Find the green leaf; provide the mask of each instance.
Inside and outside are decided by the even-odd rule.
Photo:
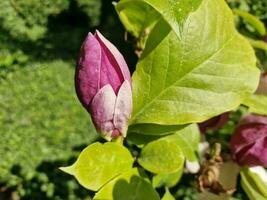
[[[176,143],[172,141],[159,139],[149,143],[142,149],[138,162],[142,167],[151,172],[160,174],[164,174],[176,172],[183,167],[184,161],[184,156],[182,151]]]
[[[177,25],[181,31],[180,39],[172,31],[155,45],[154,39],[158,41],[158,36],[163,29],[159,27],[153,29],[147,41],[146,46],[133,77],[133,91],[134,107],[131,122],[131,124],[138,124],[151,123],[165,125],[185,124],[203,121],[227,111],[235,109],[239,106],[245,96],[252,94],[255,90],[258,84],[259,78],[259,70],[255,67],[256,59],[253,50],[247,40],[240,35],[235,29],[233,21],[233,16],[231,11],[226,4],[224,0],[203,0],[198,9],[194,12],[185,12],[183,24],[173,16],[177,8],[183,10],[178,3],[171,7],[169,3],[164,4],[167,0],[159,1],[151,0],[150,4],[159,11],[164,14],[166,21],[169,16],[173,20],[168,20],[172,25],[172,27]],[[150,45],[155,46],[152,51]],[[148,54],[146,49],[150,49]]]
[[[136,145],[141,148],[146,144],[153,141],[158,139],[164,136],[150,135],[144,135],[136,133],[132,133],[132,132],[127,134],[127,142],[130,142],[128,143]]]
[[[244,189],[250,200],[265,200],[266,198],[260,194],[260,193],[257,188],[257,187],[254,182],[249,176],[246,170],[242,170],[240,174],[241,174],[241,185],[243,189]]]
[[[190,161],[196,161],[197,159],[195,152],[196,150],[197,152],[199,142],[200,140],[200,133],[197,125],[196,124],[192,124],[180,130],[175,132],[174,134],[161,138],[163,140],[167,140],[172,141],[181,148],[187,160],[188,159]]]
[[[164,125],[154,124],[150,123],[152,124],[135,124],[131,126],[130,126],[128,131],[129,133],[131,132],[139,134],[148,135],[157,135],[155,136],[166,135],[171,134],[178,130],[182,129],[188,125]]]
[[[138,171],[135,167],[134,169],[124,173],[112,180],[104,186],[100,190],[95,196],[93,199],[96,200],[149,200],[160,200],[159,196],[150,183],[146,180],[139,176]]]
[[[175,186],[179,181],[183,173],[183,168],[181,168],[176,172],[168,174],[158,174],[154,176],[153,175],[152,184],[154,188],[159,188],[164,186],[169,188]]]
[[[249,109],[248,112],[254,113],[262,115],[267,115],[267,96],[265,95],[259,95],[253,94],[255,95],[248,96],[248,97],[244,99],[243,104],[247,106],[248,106]]]
[[[134,132],[130,132],[127,136],[127,140],[138,146],[146,144],[160,138],[164,140],[170,140],[176,143],[181,149],[186,157],[189,161],[194,161],[198,160],[194,152],[198,150],[198,146],[200,139],[200,133],[197,125],[195,124],[186,125],[180,126],[182,125],[165,126],[154,124],[137,124],[131,127],[130,126],[130,131],[136,131],[137,133]],[[165,135],[165,136],[162,134],[168,134],[167,136]],[[140,133],[144,133],[144,135],[142,134]],[[156,134],[158,135],[153,135]]]
[[[68,167],[61,167],[60,169],[69,174],[73,175],[78,181],[81,185],[90,190],[96,191],[100,189],[102,186],[115,177],[126,171],[132,169],[133,159],[129,151],[123,146],[116,143],[110,142],[102,144],[97,142],[89,146],[82,151],[77,160],[74,164]]]
[[[175,200],[175,199],[169,191],[167,187],[165,190],[166,190],[164,195],[162,199],[163,200]]]
[[[162,16],[170,25],[177,35],[178,37],[182,36],[182,30],[183,32],[181,25],[185,20],[191,11],[192,12],[198,8],[202,0],[185,0],[187,1],[181,0],[142,0],[144,1],[148,4],[152,6],[155,10],[159,12]]]
[[[122,23],[128,32],[130,32],[134,37],[138,38],[144,34],[145,32],[149,32],[150,29],[151,31],[154,25],[155,25],[157,21],[160,17],[159,13],[154,10],[151,6],[142,1],[128,0],[121,0],[121,1],[115,4],[115,8]]]
[[[247,36],[247,40],[249,41],[253,48],[258,49],[265,51],[265,54],[267,54],[267,43],[261,40],[255,40],[251,38],[248,38]]]
[[[244,11],[237,9],[233,9],[234,13],[241,17],[249,24],[253,27],[254,27],[257,32],[262,36],[264,36],[266,32],[265,26],[263,22],[262,22],[255,16],[245,11]]]
[[[259,192],[266,198],[267,198],[267,182],[266,178],[267,174],[264,168],[259,166],[255,167],[253,167],[254,169],[253,171],[252,168],[250,168],[247,170],[246,171],[247,175],[249,175],[251,179],[252,179],[256,186]]]

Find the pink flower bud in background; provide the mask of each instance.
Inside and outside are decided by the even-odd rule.
[[[219,129],[223,127],[229,120],[230,112],[225,112],[227,113],[224,113],[218,116],[212,118],[208,120],[198,124],[199,126],[200,131],[204,134],[205,133],[209,130],[210,130],[214,131]]]
[[[121,135],[125,137],[128,127],[128,123],[132,110],[132,99],[131,76],[127,65],[123,57],[116,47],[101,35],[97,30],[94,35],[89,33],[81,48],[80,57],[76,68],[75,83],[77,95],[80,101],[90,114],[93,122],[97,130],[102,136],[108,140]]]
[[[230,142],[230,146],[233,158],[239,165],[244,166],[252,167],[253,166],[260,166],[267,167],[267,116],[262,116],[253,114],[249,114],[242,118],[239,123],[232,137]]]
[[[267,72],[265,72],[261,74],[259,85],[256,91],[256,94],[265,95],[267,95]]]

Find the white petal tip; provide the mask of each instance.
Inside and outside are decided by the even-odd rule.
[[[188,171],[189,172],[193,174],[197,173],[200,169],[200,165],[199,165],[198,161],[195,161],[191,162],[187,160],[186,159],[186,164],[185,162],[186,168]]]

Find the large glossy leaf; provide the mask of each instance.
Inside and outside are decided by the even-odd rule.
[[[258,114],[263,115],[267,115],[267,96],[265,95],[259,95],[253,94],[255,95],[248,96],[248,97],[244,99],[243,104],[249,107],[249,112]]]
[[[77,160],[74,164],[68,167],[61,167],[60,169],[67,173],[73,175],[78,181],[81,185],[88,189],[95,191],[99,190],[102,186],[115,177],[119,175],[124,172],[129,171],[132,167],[133,159],[130,153],[126,148],[119,144],[110,142],[102,144],[97,142],[89,146],[82,151]]]
[[[138,162],[142,167],[151,172],[159,174],[165,174],[177,172],[179,169],[183,168],[184,160],[184,156],[182,151],[180,147],[174,142],[170,140],[165,140],[159,139],[149,143],[142,149]]]
[[[131,124],[143,123],[153,123],[165,125],[183,124],[203,121],[224,112],[237,108],[244,97],[253,93],[257,86],[259,77],[259,71],[255,66],[256,61],[253,50],[247,41],[235,30],[232,13],[223,0],[203,0],[194,12],[185,8],[187,3],[192,1],[175,1],[178,3],[168,0],[159,1],[153,0],[145,0],[154,8],[163,15],[166,20],[170,23],[175,32],[171,31],[160,35],[165,29],[160,27],[166,27],[166,23],[153,29],[149,37],[143,54],[137,65],[137,69],[133,76],[133,85],[134,107]],[[179,15],[177,9],[181,9],[184,14]],[[151,49],[151,46],[156,47]]]
[[[114,179],[108,183],[97,193],[93,199],[96,200],[149,200],[160,200],[159,196],[150,183],[146,180],[139,176],[138,172],[136,168],[122,174]]]
[[[169,23],[172,28],[176,33],[178,37],[180,37],[182,33],[182,27],[181,25],[185,20],[190,12],[191,12],[198,8],[198,7],[202,1],[203,0],[159,0],[142,0],[144,1],[151,6],[160,13],[163,18]]]

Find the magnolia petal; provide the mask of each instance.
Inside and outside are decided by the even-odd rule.
[[[246,166],[255,166],[259,165],[265,167],[267,167],[267,137],[265,137],[257,140],[253,146],[244,154],[240,160],[241,165]]]
[[[186,170],[190,173],[194,174],[198,172],[200,169],[200,165],[198,161],[194,161],[192,162],[188,160],[186,160],[185,164]]]
[[[265,116],[253,114],[249,114],[245,116],[244,116],[239,123],[238,126],[246,125],[251,124],[260,124],[267,125],[267,117]]]
[[[106,85],[98,91],[94,98],[93,98],[92,102],[90,106],[91,114],[92,119],[96,127],[96,128],[102,135],[104,137],[108,140],[112,140],[111,136],[114,129],[113,121],[114,111],[116,100],[116,96],[111,86],[110,85]]]
[[[111,53],[105,45],[96,37],[101,47],[101,61],[100,80],[100,86],[101,88],[106,85],[108,84],[111,85],[111,86],[117,95],[117,93],[120,87],[124,80],[123,76],[121,72],[120,68],[114,58]]]
[[[230,114],[230,112],[225,112],[227,113],[224,113],[218,116],[212,118],[206,121],[199,123],[199,126],[201,133],[205,133],[209,130],[210,130],[214,131],[219,129],[223,127],[229,120]]]
[[[257,174],[257,175],[266,185],[267,187],[267,172],[264,168],[260,166],[255,166],[257,167],[250,167],[249,170],[253,173]]]
[[[239,123],[231,139],[230,144],[231,150],[234,156],[238,160],[240,156],[247,152],[250,148],[253,148],[253,145],[261,138],[267,137],[267,117],[258,115],[250,114],[242,118]],[[250,156],[249,154],[246,156]]]
[[[77,95],[83,106],[87,109],[89,108],[89,105],[92,99],[96,94],[100,88],[99,81],[100,81],[101,51],[101,47],[99,43],[91,33],[89,33],[81,48],[80,57],[76,68],[75,81],[75,86],[77,94]]]
[[[96,38],[98,38],[98,41],[102,43],[103,43],[104,46],[106,46],[110,53],[113,57],[119,67],[124,79],[124,80],[128,80],[131,84],[131,77],[127,64],[122,55],[114,45],[110,42],[98,31],[96,31]]]
[[[255,143],[258,139],[263,137],[267,137],[267,131],[264,125],[259,125],[255,124],[251,123],[253,124],[248,124],[241,126],[237,128],[234,135],[232,136],[230,144],[233,151],[233,152],[238,153],[243,149],[247,148]]]
[[[114,114],[114,123],[115,129],[116,127],[125,138],[126,136],[128,125],[128,121],[131,115],[132,109],[132,94],[131,87],[130,83],[126,80],[122,85],[119,91],[117,96]]]
[[[262,72],[258,88],[256,92],[255,92],[256,94],[267,95],[267,72],[263,73]]]
[[[239,165],[244,166],[249,166],[249,167],[258,165],[267,167],[267,117],[265,116],[257,115],[253,114],[249,114],[242,118],[239,123],[231,139],[230,144],[231,151],[234,159]]]

